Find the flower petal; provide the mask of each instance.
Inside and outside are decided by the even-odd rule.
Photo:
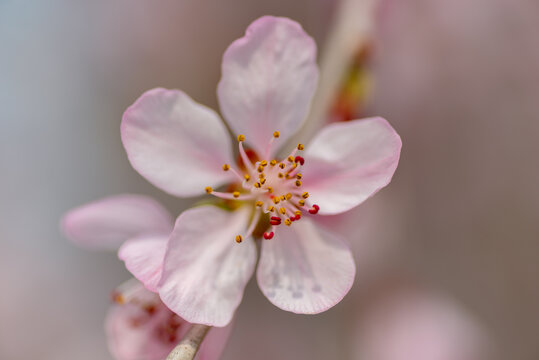
[[[310,194],[310,202],[320,205],[320,214],[336,214],[349,210],[358,205],[389,183],[398,164],[402,142],[399,136],[384,118],[377,117],[341,123],[335,123],[323,128],[306,149],[305,158],[305,166],[303,170],[304,179],[303,184]]]
[[[202,194],[205,186],[218,186],[230,180],[232,175],[228,172],[222,171],[222,164],[232,162],[230,137],[223,123],[214,111],[194,101],[182,91],[161,89],[159,88],[148,91],[126,110],[123,116],[121,130],[122,140],[132,166],[152,184],[173,195],[184,197]]]
[[[218,86],[218,96],[222,113],[235,133],[245,135],[249,144],[261,155],[265,154],[266,147],[274,131],[281,131],[281,144],[298,129],[307,115],[318,78],[318,69],[316,63],[316,46],[312,38],[306,34],[299,24],[287,18],[265,16],[255,21],[247,28],[245,36],[233,42],[225,52],[222,64],[222,77]]]
[[[353,284],[355,273],[355,265],[351,252],[345,243],[337,236],[317,226],[308,218],[304,218],[289,227],[281,226],[272,240],[262,241],[262,248],[257,273],[258,284],[263,293],[273,304],[282,309],[296,313],[309,314],[316,314],[327,310],[337,304],[347,293]]]
[[[139,195],[124,194],[105,198],[73,209],[64,216],[61,222],[61,228],[68,238],[78,245],[86,248],[104,250],[116,250],[124,241],[134,237],[146,234],[169,234],[172,228],[172,218],[166,209],[150,197]]]
[[[157,286],[161,277],[165,252],[169,234],[165,235],[157,235],[140,237],[126,241],[120,248],[118,254],[119,258],[124,261],[126,267],[138,280],[142,282],[147,289],[153,292],[157,292]]]
[[[230,322],[234,312],[242,299],[244,287],[253,273],[256,260],[256,245],[250,237],[238,245],[234,240],[236,235],[243,233],[246,229],[249,218],[249,209],[245,208],[230,212],[211,206],[201,206],[183,212],[178,218],[166,252],[162,279],[159,288],[160,297],[168,307],[189,322],[217,326],[224,326]]]

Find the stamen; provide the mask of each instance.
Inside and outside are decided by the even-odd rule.
[[[302,196],[301,194],[302,198],[307,199],[309,197],[309,193],[307,192],[303,192]]]
[[[241,235],[236,236],[236,242],[238,238],[238,236],[242,239],[245,238],[249,238],[252,234],[260,218],[261,211],[255,211],[254,215],[248,228],[244,236]]]
[[[239,142],[239,149],[240,155],[245,166],[248,171],[251,172],[253,168],[253,164],[252,164],[243,147],[243,142]]]
[[[297,150],[304,150],[304,145],[300,143],[298,143],[297,148]]]
[[[243,237],[241,235],[237,235],[235,238],[235,240],[237,243],[241,243],[243,241]]]
[[[269,212],[274,212],[275,211],[275,207],[270,205],[267,209]]]
[[[279,167],[282,169],[284,169],[286,165],[283,163],[279,163]]]
[[[245,141],[245,136],[243,134],[239,134],[237,137],[238,142],[242,142]]]
[[[262,160],[260,163],[260,165],[264,167],[268,165],[268,162],[266,160]]]
[[[248,181],[250,180],[251,176],[249,174],[245,174],[244,177],[245,180]]]
[[[284,220],[285,225],[289,226],[293,223],[292,222],[291,220],[287,218],[286,220],[285,218],[285,222]]]
[[[255,206],[260,207],[262,207],[263,206],[263,202],[259,200],[257,202],[256,200]]]
[[[290,162],[293,163],[294,161],[294,157],[292,156],[290,156],[286,159]]]
[[[230,170],[230,165],[228,164],[223,164],[222,168],[225,172],[226,171]]]
[[[279,138],[280,136],[280,135],[279,131],[275,131],[274,133],[273,131],[273,137],[275,138]]]
[[[305,159],[304,158],[300,156],[296,156],[295,159],[296,164],[298,162],[303,166],[305,162]]]
[[[230,193],[218,192],[212,191],[210,194],[223,199],[234,200],[250,200],[255,198],[255,194],[241,194],[237,191]]]
[[[275,166],[277,163],[278,162],[274,159],[270,161],[270,165],[273,166]]]
[[[300,206],[304,206],[305,204],[305,200],[304,199],[300,199],[298,202],[299,207]]]
[[[318,205],[314,204],[313,204],[311,209],[309,209],[309,213],[315,215],[313,214],[317,214],[319,210],[320,209]]]
[[[303,184],[302,183],[300,180],[296,180],[295,183],[296,186],[299,187]]]
[[[303,174],[299,173],[297,175],[296,173],[296,177],[298,180],[302,179],[302,175]]]
[[[205,189],[206,193],[211,194],[213,191],[212,187],[209,186],[205,187]]]
[[[284,215],[286,214],[286,209],[284,207],[280,207],[282,208],[279,208],[279,212]]]
[[[274,234],[274,232],[272,231],[270,232],[264,232],[263,237],[265,238],[263,239],[269,240],[273,238]]]

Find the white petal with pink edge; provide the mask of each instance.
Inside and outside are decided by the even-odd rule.
[[[78,245],[86,248],[100,250],[115,250],[125,241],[134,237],[146,234],[169,234],[173,225],[172,218],[166,209],[150,197],[139,195],[124,194],[108,197],[76,208],[68,212],[61,221],[61,228],[68,238]]]
[[[309,202],[320,206],[319,214],[337,214],[351,209],[364,201],[389,183],[398,165],[402,143],[400,137],[384,118],[377,117],[328,125],[320,131],[306,148],[305,157],[305,165],[303,169],[304,181],[304,188],[310,193]]]
[[[265,16],[255,21],[247,28],[245,36],[233,42],[225,52],[222,64],[222,77],[218,86],[218,97],[222,113],[234,132],[245,135],[249,144],[262,156],[274,131],[280,131],[282,143],[298,129],[307,115],[318,80],[318,69],[316,63],[316,46],[312,38],[307,35],[298,23],[286,18]]]
[[[244,208],[231,212],[212,206],[201,206],[183,212],[178,218],[169,242],[165,257],[163,273],[159,289],[159,293],[164,303],[181,317],[191,322],[221,327],[227,325],[231,320],[235,311],[242,299],[244,288],[252,275],[256,261],[256,247],[252,238],[246,238],[239,244],[235,242],[235,237],[246,230],[249,219],[249,208]]]
[[[132,165],[139,173],[154,185],[173,195],[185,197],[203,194],[205,186],[219,186],[232,178],[230,173],[222,171],[222,164],[232,162],[230,137],[225,125],[214,111],[194,101],[182,91],[157,88],[146,92],[132,105],[125,112],[122,120],[121,131],[122,141]]]
[[[257,271],[257,278],[259,286],[264,294],[273,304],[282,309],[296,313],[307,314],[316,314],[327,310],[337,304],[348,292],[353,284],[355,273],[355,265],[351,252],[345,243],[337,236],[320,227],[316,227],[312,219],[304,218],[294,223],[291,227],[280,226],[272,240],[263,240],[260,258]]]
[[[118,257],[125,262],[126,267],[138,280],[142,282],[147,289],[153,292],[157,292],[157,286],[161,278],[164,258],[167,243],[169,235],[163,235],[143,236],[128,240],[121,246],[118,253]]]

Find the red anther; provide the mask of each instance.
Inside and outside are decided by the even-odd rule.
[[[271,215],[270,220],[279,221],[280,223],[281,219],[281,218],[276,216],[272,216]]]
[[[314,204],[313,204],[312,208],[308,210],[310,214],[314,214],[313,215],[318,213],[319,209],[320,209],[318,205]]]
[[[295,159],[296,164],[298,162],[302,165],[304,165],[305,161],[303,157],[299,156],[296,156]]]
[[[295,219],[296,221],[301,219],[301,214],[300,216],[299,214],[295,216]]]
[[[276,226],[280,225],[281,223],[281,221],[279,221],[271,220],[270,223],[271,225]]]
[[[274,234],[274,232],[265,232],[263,235],[264,239],[269,240],[273,238]]]
[[[292,222],[296,220],[295,216],[293,216],[289,218]]]

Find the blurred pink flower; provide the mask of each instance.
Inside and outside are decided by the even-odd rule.
[[[361,321],[354,341],[355,347],[354,358],[365,360],[474,360],[489,359],[486,337],[483,329],[468,313],[449,298],[435,294],[419,291],[397,291],[388,294],[371,309]]]
[[[118,303],[112,306],[107,315],[105,327],[110,351],[117,360],[159,360],[164,359],[185,335],[191,324],[187,322],[171,311],[160,301],[158,295],[147,290],[139,283],[128,282],[121,287],[121,293],[115,294],[121,298],[122,303]],[[232,325],[226,327],[210,329],[196,356],[195,360],[215,360],[219,359],[229,336]]]
[[[256,245],[252,234],[262,225],[261,236],[270,241],[263,241],[257,273],[258,284],[266,297],[279,308],[297,313],[313,314],[327,310],[340,301],[352,286],[355,270],[353,258],[345,242],[338,236],[316,225],[313,214],[330,215],[345,212],[360,204],[390,182],[399,160],[401,140],[385,119],[375,118],[328,125],[313,138],[303,157],[295,154],[305,148],[300,144],[282,161],[276,161],[277,141],[286,141],[298,130],[307,114],[318,79],[315,43],[295,21],[267,16],[254,21],[248,28],[245,36],[232,43],[224,55],[218,93],[221,110],[231,129],[238,135],[240,163],[234,167],[230,137],[224,124],[214,111],[196,102],[179,90],[154,89],[145,93],[125,112],[122,122],[122,140],[132,166],[150,182],[171,194],[182,197],[199,195],[206,192],[226,200],[232,212],[209,204],[185,211],[178,217],[166,249],[161,280],[158,286],[160,297],[168,307],[188,321],[221,327],[229,323],[242,298],[245,285],[253,274],[256,261]],[[147,270],[140,256],[150,250],[151,244],[147,240],[144,245],[129,247],[120,252],[120,256],[134,267],[150,289],[155,289],[154,263]],[[230,183],[230,193],[216,192],[211,188]],[[248,142],[256,154],[253,163],[242,142]]]

